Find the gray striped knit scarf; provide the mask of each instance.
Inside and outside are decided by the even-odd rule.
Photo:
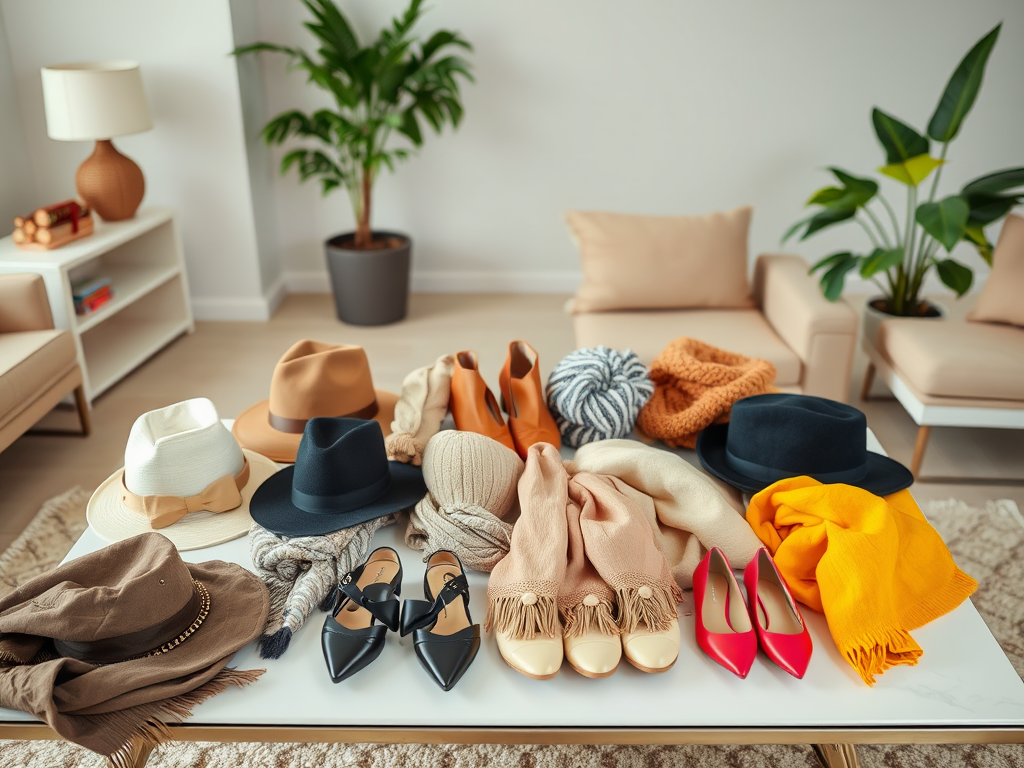
[[[550,375],[546,390],[548,405],[558,425],[564,443],[575,448],[597,440],[624,438],[633,430],[639,411],[654,393],[654,384],[648,377],[647,369],[632,350],[619,351],[601,346],[594,348],[576,350],[561,360]]]
[[[269,587],[271,602],[268,622],[258,642],[260,657],[265,658],[280,658],[288,648],[292,635],[300,629],[316,606],[326,609],[341,578],[365,560],[374,532],[397,519],[394,514],[322,536],[282,537],[254,524],[250,532],[250,551],[255,571]]]

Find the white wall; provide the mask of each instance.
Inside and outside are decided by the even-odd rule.
[[[6,235],[15,216],[24,215],[41,204],[31,171],[20,121],[13,76],[2,14],[0,14],[0,236]]]
[[[60,62],[117,58],[139,60],[154,120],[153,131],[115,140],[118,147],[140,164],[146,176],[147,192],[143,205],[172,205],[179,213],[196,315],[208,318],[258,319],[269,315],[273,287],[261,277],[237,67],[229,53],[234,46],[229,0],[105,0],[101,3],[76,0],[0,0],[0,11],[4,16],[22,126],[40,197],[51,202],[74,195],[74,169],[92,151],[89,142],[56,142],[47,137],[41,95],[39,67]],[[272,281],[275,267],[263,273]]]
[[[843,3],[814,0],[515,0],[435,0],[422,28],[456,27],[475,44],[476,85],[466,88],[466,120],[458,133],[430,138],[421,156],[378,184],[375,226],[405,230],[415,238],[414,285],[422,289],[504,289],[571,290],[576,286],[578,263],[560,216],[570,207],[664,214],[699,213],[750,203],[755,206],[750,253],[777,250],[781,233],[802,214],[802,201],[830,180],[820,169],[834,163],[857,173],[870,173],[885,160],[870,125],[870,108],[876,104],[923,130],[950,73],[967,49],[999,20],[1006,21],[980,98],[950,156],[943,188],[954,191],[966,180],[998,168],[1024,165],[1020,134],[1024,119],[1024,3],[1016,0],[864,0]],[[280,248],[290,287],[326,287],[320,241],[353,225],[347,201],[341,192],[323,201],[315,184],[300,185],[294,175],[274,180]],[[265,99],[270,115],[291,107],[310,109],[327,102],[299,73],[286,74],[284,58],[264,53]],[[276,42],[310,45],[301,4],[290,0],[257,0],[260,37]],[[404,4],[401,0],[340,0],[363,33],[374,31]],[[863,235],[853,226],[796,246],[809,260],[840,248],[865,247]],[[886,191],[903,215],[904,189],[892,181]],[[981,262],[968,248],[963,259],[974,267]]]

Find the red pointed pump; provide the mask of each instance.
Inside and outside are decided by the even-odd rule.
[[[747,592],[750,617],[755,628],[760,646],[774,663],[795,677],[802,678],[809,664],[813,648],[812,641],[797,605],[787,585],[767,550],[761,547],[744,571],[744,582]]]
[[[695,629],[697,643],[708,656],[728,670],[741,678],[746,678],[757,655],[757,641],[743,597],[730,565],[723,552],[716,547],[711,549],[693,573]]]

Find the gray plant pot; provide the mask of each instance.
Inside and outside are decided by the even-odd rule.
[[[888,319],[893,319],[895,316],[882,311],[873,306],[873,302],[885,300],[883,296],[874,296],[866,302],[862,318],[862,326],[863,338],[870,342],[872,346],[876,346],[881,323]],[[943,319],[946,315],[945,308],[933,302],[925,302],[934,313],[930,312],[926,315],[921,316],[921,319]]]
[[[338,235],[325,242],[325,252],[330,274],[338,319],[347,324],[366,326],[383,325],[400,321],[406,317],[412,244],[411,238],[398,233],[375,231],[375,238],[390,237],[400,242],[393,247],[370,250],[355,250],[350,248],[355,236],[351,232]]]

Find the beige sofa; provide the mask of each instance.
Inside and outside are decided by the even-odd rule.
[[[70,393],[74,392],[82,433],[88,435],[90,431],[89,414],[82,387],[82,372],[78,364],[74,340],[69,332],[55,329],[42,277],[34,274],[0,275],[0,451],[4,450]]]
[[[800,257],[788,255],[760,255],[755,266],[753,292],[756,309],[693,309],[591,312],[573,314],[575,339],[578,349],[602,345],[617,349],[631,348],[646,365],[673,339],[687,335],[726,350],[770,360],[777,369],[776,385],[781,389],[843,401],[847,399],[857,331],[857,317],[851,308],[843,302],[832,303],[824,298],[815,280],[808,276],[808,264]]]

